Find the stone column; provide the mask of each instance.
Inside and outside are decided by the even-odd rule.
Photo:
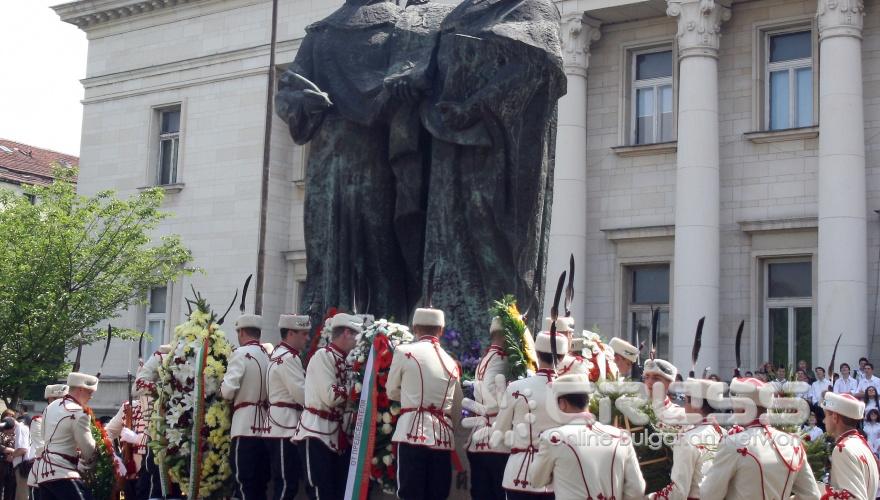
[[[587,195],[586,180],[587,158],[587,71],[590,55],[590,44],[600,38],[599,22],[579,12],[563,15],[561,28],[564,68],[567,78],[567,93],[559,101],[553,202],[546,281],[545,316],[551,307],[557,279],[561,272],[568,269],[570,255],[574,255],[576,266],[572,312],[579,328],[589,328],[585,305],[587,276],[586,253],[586,207]]]
[[[675,211],[675,227],[671,351],[672,362],[682,370],[689,369],[695,330],[699,319],[705,315],[699,370],[708,365],[718,371],[720,243],[719,222],[720,214],[718,86],[717,62],[721,23],[730,18],[730,9],[712,0],[667,0],[667,15],[679,18],[677,35],[679,67],[678,132]]]
[[[867,254],[865,142],[864,134],[861,47],[864,6],[862,0],[819,0],[817,16],[819,33],[819,98],[818,235],[818,324],[812,329],[817,338],[816,363],[828,361],[838,335],[843,334],[837,356],[837,360],[854,360],[870,354],[867,330]]]

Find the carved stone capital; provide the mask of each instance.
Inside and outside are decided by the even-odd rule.
[[[731,9],[714,0],[667,0],[667,15],[678,18],[677,38],[680,58],[697,55],[717,57],[721,33],[721,24],[731,18]]]
[[[582,12],[566,14],[562,17],[561,26],[561,36],[563,55],[564,69],[567,75],[577,75],[586,77],[586,71],[589,66],[590,50],[590,45],[601,37],[599,21],[589,17]]]
[[[817,18],[820,40],[836,36],[848,36],[862,38],[864,11],[864,0],[818,0]]]

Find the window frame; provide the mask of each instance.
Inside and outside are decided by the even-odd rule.
[[[162,103],[149,107],[150,117],[149,121],[150,125],[147,137],[150,152],[145,174],[145,186],[154,187],[161,187],[176,193],[175,188],[183,186],[183,181],[186,133],[186,105],[185,100]],[[174,168],[175,178],[169,180],[173,181],[166,184],[161,183],[161,164],[162,142],[176,137],[177,148],[174,156],[175,164]],[[180,122],[177,134],[163,134],[161,130],[163,113],[169,111],[180,111]]]
[[[752,23],[753,42],[752,47],[752,78],[753,82],[752,103],[752,131],[764,133],[776,133],[788,130],[808,129],[817,127],[820,115],[818,95],[819,81],[819,62],[818,31],[815,16],[809,15],[801,15],[784,18]],[[812,77],[812,114],[811,125],[804,127],[796,127],[792,129],[782,129],[770,130],[769,125],[769,74],[767,70],[767,63],[769,59],[769,36],[800,31],[811,31]]]
[[[625,330],[621,336],[631,342],[634,341],[633,336],[634,328],[633,313],[648,313],[657,309],[667,314],[667,321],[666,334],[670,348],[672,344],[672,329],[673,319],[671,314],[672,310],[672,277],[673,270],[672,263],[668,261],[648,261],[644,262],[638,262],[622,263],[622,270],[623,284],[622,288],[623,296],[623,326]],[[663,304],[656,303],[652,304],[637,304],[633,303],[634,269],[649,267],[667,267],[667,273],[668,301]],[[644,341],[648,344],[648,338],[640,338],[639,341]],[[659,351],[658,357],[663,357]]]
[[[674,141],[676,137],[676,91],[675,80],[676,54],[672,46],[664,46],[657,46],[629,50],[629,79],[628,77],[630,107],[629,114],[629,138],[628,143],[633,146],[642,146]],[[637,80],[637,71],[636,64],[638,55],[650,54],[670,51],[672,60],[670,76],[641,80]],[[637,94],[638,90],[653,88],[653,106],[652,141],[641,143],[637,142],[638,118],[638,107]],[[669,140],[664,140],[659,136],[661,119],[661,102],[659,88],[669,86],[673,94],[672,111],[673,118],[671,136]]]
[[[816,308],[815,304],[816,294],[815,286],[816,278],[815,274],[816,268],[814,256],[810,255],[797,255],[793,256],[785,256],[761,258],[762,286],[760,297],[761,318],[763,337],[763,350],[765,358],[770,361],[771,354],[770,309],[787,308],[788,312],[788,340],[787,338],[789,365],[797,364],[795,357],[797,353],[796,339],[795,308],[809,308],[811,315],[811,344],[810,348],[811,358],[815,358],[816,338]],[[811,292],[810,297],[795,297],[773,298],[769,297],[769,270],[771,265],[783,263],[809,263],[811,270]]]
[[[144,316],[145,320],[144,327],[144,331],[149,332],[149,326],[151,322],[157,321],[161,321],[161,329],[160,338],[152,338],[150,345],[152,349],[150,352],[155,351],[159,346],[163,344],[167,335],[168,327],[168,320],[170,308],[170,297],[172,289],[169,285],[152,287],[147,290],[147,299]],[[151,312],[152,298],[153,290],[158,288],[165,288],[166,292],[165,307],[165,312],[161,313],[157,313]]]
[[[801,26],[781,29],[764,31],[763,57],[764,97],[764,130],[774,131],[808,127],[815,125],[815,113],[813,103],[815,92],[813,81],[816,77],[814,63],[815,54],[812,42],[813,32],[810,27]],[[810,32],[811,52],[811,57],[778,62],[770,62],[771,37],[800,32]],[[789,78],[788,87],[788,127],[776,129],[771,129],[770,116],[771,109],[770,102],[771,95],[770,80],[771,73],[787,70]],[[809,68],[811,72],[811,111],[810,124],[803,126],[796,125],[797,121],[797,101],[798,103],[796,71],[805,68]]]

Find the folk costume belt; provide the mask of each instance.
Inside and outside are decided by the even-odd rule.
[[[270,402],[269,405],[271,407],[290,408],[301,412],[304,410],[304,406],[300,404],[296,403],[280,402]]]
[[[257,407],[266,408],[270,405],[267,401],[260,401],[258,402],[244,402],[238,403],[233,406],[233,413],[243,408],[252,406]]]
[[[336,411],[331,411],[323,410],[312,407],[304,407],[304,411],[308,412],[317,416],[322,419],[334,422],[342,422],[343,418],[341,413]]]
[[[433,405],[427,407],[421,406],[417,407],[403,408],[401,410],[401,415],[404,414],[413,412],[420,413],[428,413],[437,417],[444,426],[450,427],[450,425],[446,420],[448,417],[442,409],[437,407]]]

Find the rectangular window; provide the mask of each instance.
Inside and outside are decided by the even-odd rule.
[[[634,53],[632,59],[632,79],[631,94],[633,102],[632,111],[632,144],[646,144],[673,141],[673,55],[670,49],[653,49],[648,51]]]
[[[625,328],[630,338],[630,342],[637,346],[642,342],[649,347],[650,341],[652,315],[654,310],[659,310],[658,321],[658,335],[657,356],[666,359],[669,354],[669,299],[670,293],[669,264],[651,264],[649,265],[628,266],[625,273],[627,301],[627,311]]]
[[[772,34],[767,34],[765,63],[767,129],[778,130],[791,128],[808,127],[813,125],[813,83],[812,32],[808,30]]]
[[[167,320],[167,287],[154,287],[149,290],[148,295],[148,301],[146,313],[146,326],[145,331],[151,337],[149,353],[145,351],[145,355],[155,352],[165,339],[165,327]]]
[[[788,259],[790,260],[769,260],[764,263],[764,305],[765,329],[767,338],[769,361],[776,366],[790,367],[796,365],[799,360],[805,360],[812,366],[812,310],[812,262],[808,260]]]
[[[181,124],[181,111],[179,106],[177,107],[163,109],[159,111],[159,122],[157,179],[156,180],[158,185],[167,185],[177,183],[178,173],[178,160],[179,144]]]

